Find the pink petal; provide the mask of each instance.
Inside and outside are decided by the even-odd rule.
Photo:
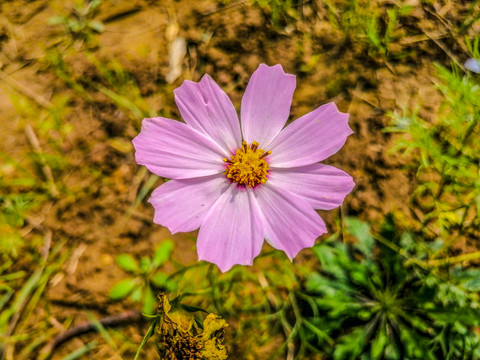
[[[188,179],[175,180],[171,180],[163,184],[154,191],[149,201],[155,209],[154,222],[168,228],[172,234],[178,232],[188,232],[199,228],[210,208],[227,189],[231,183],[221,174],[212,176]]]
[[[313,209],[306,200],[280,188],[277,188],[268,182],[266,184],[255,188],[254,194],[256,198],[262,214],[266,239],[272,246],[285,252],[291,260],[304,248],[313,246],[317,237],[327,232],[326,227],[322,219]]]
[[[141,133],[132,140],[136,151],[135,155],[137,164],[144,165],[152,172],[163,177],[175,179],[179,179],[213,175],[224,171],[225,166],[222,159],[227,155],[222,149],[209,138],[185,124],[177,121],[158,117],[143,120]]]
[[[271,141],[282,129],[288,118],[293,94],[296,84],[296,79],[294,75],[284,73],[283,68],[279,65],[269,67],[262,63],[258,69],[254,72],[248,84],[243,97],[241,107],[241,120],[243,136],[248,143],[255,141],[259,142],[261,148],[266,149],[266,147]]]
[[[207,215],[200,229],[197,241],[197,249],[199,260],[205,260],[216,264],[222,272],[226,272],[236,264],[247,265],[252,265],[255,257],[260,253],[264,238],[263,233],[261,218],[257,204],[252,194],[252,190],[238,187],[236,184],[232,184],[218,200]]]
[[[182,85],[174,91],[176,103],[185,122],[191,127],[208,136],[224,149],[228,154],[232,154],[241,144],[241,134],[239,120],[235,109],[232,103],[226,94],[215,82],[209,75],[204,75],[200,82],[184,81]]]
[[[272,169],[268,181],[274,186],[293,193],[305,199],[314,209],[329,210],[340,206],[343,202],[346,195],[349,194],[355,185],[351,176],[343,171],[332,166],[316,163],[304,167],[281,169]]]
[[[328,103],[307,114],[296,120],[286,127],[271,143],[267,150],[271,150],[272,154],[267,158],[272,167],[297,167],[312,164],[324,160],[338,151],[344,144],[348,136],[353,133],[348,124],[349,114],[338,112],[338,109],[334,103]]]

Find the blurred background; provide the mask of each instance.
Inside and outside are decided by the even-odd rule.
[[[154,314],[158,292],[222,316],[229,324],[225,337],[230,359],[480,359],[478,291],[480,287],[479,221],[480,217],[479,146],[480,97],[479,76],[463,66],[469,58],[479,59],[480,2],[439,0],[376,1],[354,0],[174,0],[169,1],[137,0],[1,0],[0,13],[0,358],[7,360],[42,359],[133,359],[150,323],[138,314]],[[166,228],[153,224],[153,208],[146,202],[151,191],[164,181],[136,164],[131,140],[139,133],[142,118],[156,116],[181,119],[172,93],[185,79],[197,81],[208,72],[230,97],[237,109],[250,76],[260,63],[277,64],[298,77],[290,121],[332,100],[349,115],[353,132],[343,149],[327,161],[352,175],[357,185],[340,209],[321,213],[330,231],[311,249],[304,249],[292,264],[283,254],[266,245],[252,267],[238,267],[223,275],[216,267],[196,260],[195,233],[171,235]],[[142,349],[141,359],[158,359],[153,339]]]

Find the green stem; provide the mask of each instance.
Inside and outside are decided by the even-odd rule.
[[[424,261],[415,258],[410,256],[404,249],[387,239],[379,235],[375,235],[374,238],[381,243],[399,254],[407,259],[406,263],[404,264],[407,266],[413,263],[419,266],[424,269],[427,269],[430,265]]]
[[[462,140],[460,149],[457,150],[454,156],[455,157],[459,156],[463,151],[466,145],[468,140],[473,133],[477,123],[476,121],[473,121],[469,126],[466,131]],[[434,200],[438,200],[443,193],[445,182],[444,173],[446,168],[446,164],[444,162],[441,175],[441,182],[437,193]]]
[[[480,259],[480,251],[476,251],[476,252],[450,257],[442,258],[444,259],[438,259],[430,260],[426,263],[431,266],[436,267],[452,264],[454,264],[466,261],[471,261],[475,260]]]

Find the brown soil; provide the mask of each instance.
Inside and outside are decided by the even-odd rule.
[[[281,63],[287,72],[297,74],[297,89],[294,95],[291,120],[326,102],[335,101],[341,110],[350,114],[350,123],[355,132],[342,150],[327,161],[351,174],[357,187],[347,198],[343,209],[344,213],[375,221],[391,210],[408,218],[407,200],[413,179],[403,170],[404,159],[387,154],[393,143],[391,135],[381,131],[390,121],[387,113],[420,107],[422,116],[431,117],[442,98],[433,87],[433,60],[448,64],[451,59],[440,47],[426,38],[412,45],[402,45],[403,52],[415,48],[404,60],[387,62],[380,56],[370,56],[366,44],[353,42],[328,21],[327,10],[318,2],[308,2],[301,11],[301,22],[292,22],[282,31],[275,30],[261,9],[239,0],[224,6],[212,0],[198,2],[187,0],[159,2],[143,0],[104,1],[95,18],[104,21],[105,29],[90,50],[99,60],[117,60],[138,85],[142,96],[151,107],[164,116],[179,118],[171,91],[187,78],[197,81],[205,73],[209,73],[227,92],[238,109],[243,92],[250,76],[260,63],[274,64]],[[138,133],[140,120],[98,91],[91,91],[93,99],[88,101],[80,96],[48,67],[46,55],[53,48],[60,47],[75,80],[98,79],[102,76],[85,54],[85,44],[78,42],[69,47],[58,45],[67,36],[60,25],[48,25],[48,19],[59,14],[67,14],[72,7],[61,1],[2,1],[0,8],[0,149],[27,166],[26,150],[30,145],[23,130],[29,120],[15,110],[9,98],[12,92],[37,96],[42,101],[52,101],[61,94],[67,94],[69,110],[62,120],[74,130],[61,135],[56,129],[44,133],[34,124],[43,151],[47,153],[58,151],[49,139],[64,138],[60,150],[68,161],[67,170],[52,172],[62,197],[48,203],[32,216],[45,227],[52,230],[54,244],[65,240],[72,254],[60,274],[50,282],[47,291],[51,317],[60,324],[71,318],[74,324],[86,321],[85,308],[101,317],[135,307],[130,302],[111,303],[108,298],[108,289],[126,275],[114,263],[117,254],[129,253],[139,256],[149,255],[157,244],[168,237],[176,242],[174,258],[185,265],[196,263],[194,234],[171,235],[166,229],[152,223],[153,210],[145,200],[135,209],[130,217],[126,217],[139,191],[151,175],[136,165],[130,141]],[[169,35],[176,27],[189,46],[183,65],[183,75],[170,86],[165,80],[168,70]],[[130,358],[135,349],[119,349],[117,355],[107,345],[89,357],[99,359]],[[135,343],[139,344],[146,328],[133,327],[121,333]],[[55,354],[53,359],[60,359],[80,345],[77,339],[64,345]],[[428,24],[434,30],[442,26],[425,14],[418,14],[425,23],[412,25],[411,33]],[[324,214],[330,229],[334,228],[332,212]],[[36,317],[45,317],[44,309],[40,309]],[[301,64],[310,64],[307,69],[299,70]],[[238,351],[232,358],[243,359]]]

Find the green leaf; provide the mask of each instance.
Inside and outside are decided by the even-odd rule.
[[[365,341],[365,332],[363,328],[358,328],[349,334],[341,337],[339,342],[336,347],[333,356],[334,360],[353,359],[357,359],[362,352],[366,344]]]
[[[182,303],[178,305],[184,310],[188,312],[203,312],[207,314],[209,313],[205,310],[199,307],[185,304]]]
[[[137,284],[137,283],[134,279],[128,278],[130,279],[125,279],[121,281],[114,286],[110,292],[110,298],[113,300],[120,300],[126,297],[134,288]]]
[[[175,291],[177,287],[177,283],[175,281],[171,280],[167,274],[159,272],[154,275],[150,280],[154,288],[159,289],[165,290],[167,292],[173,292]]]
[[[90,2],[89,7],[89,11],[90,13],[94,11],[95,9],[101,5],[102,1],[103,0],[94,0]]]
[[[132,291],[130,297],[132,301],[136,302],[140,302],[142,297],[142,290],[143,290],[141,286],[138,286]]]
[[[75,350],[66,356],[61,359],[64,360],[75,360],[80,358],[93,349],[97,345],[97,341],[95,340]]]
[[[319,342],[322,343],[326,340],[329,344],[329,345],[333,345],[334,343],[333,339],[324,331],[322,330],[311,322],[305,319],[302,320],[303,325],[313,333],[316,337]]]
[[[55,16],[48,19],[48,24],[51,25],[61,24],[65,23],[66,20],[65,17],[61,16]]]
[[[370,257],[372,254],[373,245],[375,241],[370,232],[370,225],[353,217],[346,217],[345,222],[347,227],[347,231],[355,237],[358,241],[356,247],[366,256]]]
[[[136,259],[132,256],[129,254],[121,254],[117,256],[116,261],[119,266],[124,270],[131,273],[137,273],[139,269],[138,263]]]
[[[321,244],[314,247],[313,250],[315,254],[319,259],[322,266],[322,270],[329,273],[342,282],[346,279],[345,267],[350,261],[346,253],[346,247],[341,244],[336,245],[341,249],[336,249],[330,246]]]
[[[463,283],[463,285],[466,290],[473,291],[480,291],[480,276],[475,277]]]
[[[471,291],[480,291],[480,269],[470,269],[464,270],[460,267],[455,267],[457,268],[453,268],[451,272],[454,277],[460,281],[465,289]]]
[[[121,107],[125,108],[131,111],[134,116],[138,118],[144,117],[149,115],[147,114],[140,109],[136,104],[127,97],[121,95],[107,88],[103,87],[98,87],[98,90],[103,93],[107,96],[109,97]]]
[[[155,313],[156,309],[156,298],[151,288],[148,286],[146,289],[144,296],[144,300],[142,310],[143,313],[148,315],[152,315]]]
[[[115,341],[114,341],[105,327],[93,314],[88,311],[87,312],[87,317],[90,322],[93,325],[97,332],[98,332],[111,348],[117,350],[117,347]]]
[[[154,335],[154,331],[157,324],[159,318],[157,316],[149,328],[138,349],[136,354],[134,360],[138,360],[141,351],[144,346],[149,339],[151,337]]]
[[[372,359],[376,359],[380,358],[383,352],[385,347],[388,343],[388,339],[383,328],[382,329],[382,330],[378,332],[377,336],[375,338],[372,342],[371,349],[371,355]]]
[[[140,260],[140,270],[142,273],[146,273],[149,272],[151,264],[151,260],[147,257],[142,257]]]
[[[178,306],[183,295],[179,295],[177,296],[172,300],[168,302],[170,303],[170,304],[172,308],[176,306]]]
[[[99,21],[98,21],[93,20],[88,23],[88,26],[96,32],[98,33],[102,33],[104,30],[104,24]]]
[[[165,287],[168,280],[168,275],[160,272],[161,273],[156,273],[151,279],[152,284],[157,288],[163,288]]]
[[[173,249],[173,243],[171,240],[167,240],[163,242],[157,247],[157,248],[154,255],[153,264],[156,268],[157,267],[165,263],[170,257],[171,253]]]

